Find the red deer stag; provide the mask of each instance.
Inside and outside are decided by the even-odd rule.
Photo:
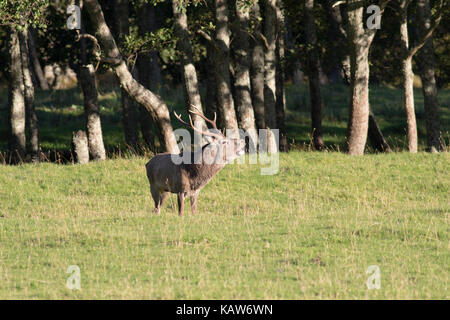
[[[210,142],[205,145],[199,151],[190,152],[187,155],[182,152],[177,155],[168,153],[156,154],[146,165],[147,176],[150,184],[150,191],[155,204],[155,213],[159,214],[162,206],[170,193],[176,193],[178,197],[178,207],[179,215],[183,215],[184,211],[184,201],[185,197],[190,197],[191,208],[191,212],[196,214],[197,200],[200,191],[227,163],[232,161],[239,156],[245,153],[245,141],[241,139],[233,139],[225,137],[217,128],[216,123],[216,114],[213,120],[207,118],[201,113],[190,110],[191,113],[200,117],[212,125],[215,132],[207,132],[200,130],[194,126],[191,116],[189,114],[190,124],[182,120],[180,115],[174,113],[177,119],[185,125],[191,127],[193,130],[211,138]]]

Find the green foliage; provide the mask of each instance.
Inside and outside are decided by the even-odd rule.
[[[33,27],[45,28],[46,24],[44,17],[44,11],[49,4],[49,0],[0,0],[0,24],[6,26],[20,30],[22,30],[30,26]]]
[[[173,28],[163,27],[154,32],[146,33],[143,37],[138,35],[138,29],[134,26],[130,31],[129,35],[125,36],[124,42],[122,43],[121,50],[122,54],[129,57],[136,57],[138,54],[153,51],[159,52],[160,57],[165,64],[172,63],[176,58],[176,39],[173,34]]]

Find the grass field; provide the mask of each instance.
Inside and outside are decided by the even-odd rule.
[[[152,205],[144,168],[147,159],[135,157],[85,165],[60,165],[45,163],[38,165],[0,166],[0,299],[37,298],[66,299],[79,298],[220,299],[283,298],[292,299],[315,298],[387,298],[391,299],[418,298],[449,299],[450,254],[449,229],[449,187],[450,157],[448,153],[434,155],[421,153],[414,155],[402,153],[353,157],[338,153],[292,152],[280,155],[280,169],[277,175],[261,177],[259,165],[228,165],[202,192],[199,199],[199,213],[193,217],[188,209],[184,218],[177,217],[175,196],[169,199],[160,216],[151,213]],[[69,265],[78,265],[81,272],[81,290],[69,290],[66,286]],[[368,290],[366,269],[371,265],[379,266],[381,274],[381,289]]]
[[[245,164],[227,166],[200,194],[198,215],[192,216],[188,208],[185,218],[178,217],[175,196],[169,199],[160,216],[152,214],[153,202],[150,196],[144,166],[148,159],[127,154],[125,158],[116,158],[124,143],[120,106],[120,95],[117,90],[99,89],[105,146],[114,159],[83,165],[42,163],[38,165],[0,166],[0,299],[31,298],[70,299],[75,298],[224,299],[383,298],[387,299],[424,298],[449,299],[450,250],[449,233],[450,153],[412,155],[400,152],[385,155],[368,154],[363,157],[352,157],[336,152],[303,152],[310,149],[310,128],[308,91],[306,86],[287,87],[287,124],[293,152],[281,155],[278,175],[260,176],[260,166]],[[70,149],[71,132],[85,127],[80,90],[75,89],[38,92],[36,98],[40,129],[40,143],[44,151]],[[371,86],[371,106],[388,141],[394,150],[402,152],[406,148],[404,115],[401,106],[401,90],[384,87]],[[328,151],[343,149],[348,111],[348,89],[340,85],[322,87],[324,99],[324,138]],[[448,151],[450,122],[450,89],[440,91],[442,133]],[[0,133],[0,153],[7,149],[6,90],[0,89]],[[422,95],[418,88],[415,93],[420,149],[425,149],[425,126]],[[170,110],[183,111],[182,90],[164,89],[160,91]],[[71,265],[79,266],[81,274],[81,290],[69,290],[65,284],[70,275],[66,272]],[[366,271],[370,265],[377,265],[381,273],[381,289],[368,290],[366,283],[369,276]]]

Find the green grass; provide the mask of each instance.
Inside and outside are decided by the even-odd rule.
[[[84,165],[60,165],[45,163],[38,165],[0,166],[0,299],[38,298],[63,299],[81,298],[220,299],[283,298],[292,299],[315,298],[387,298],[391,299],[426,298],[448,299],[450,254],[449,245],[449,187],[450,157],[448,153],[411,155],[403,153],[354,157],[339,153],[292,152],[280,155],[280,169],[278,175],[262,176],[258,165],[229,165],[200,193],[198,214],[192,217],[189,208],[183,218],[177,216],[175,196],[169,199],[160,216],[150,213],[153,207],[144,170],[145,158],[118,159]],[[371,265],[378,265],[381,271],[381,290],[368,290],[366,286],[366,268]],[[81,291],[66,289],[68,265],[78,265],[81,270]]]

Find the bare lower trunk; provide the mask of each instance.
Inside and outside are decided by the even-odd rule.
[[[249,52],[249,42],[250,38],[247,30],[249,26],[249,10],[242,5],[244,5],[243,0],[238,0],[236,3],[236,14],[238,22],[236,26],[234,51],[235,65],[234,85],[236,94],[236,100],[239,122],[239,127],[248,132],[254,149],[251,150],[256,150],[258,138],[255,123],[255,118],[252,104],[250,88],[250,72],[249,70],[250,64],[248,52]]]
[[[413,79],[414,75],[412,69],[412,57],[408,53],[409,47],[408,30],[407,25],[406,8],[402,15],[402,19],[400,29],[400,34],[403,53],[402,65],[403,81],[403,102],[406,115],[408,150],[412,153],[416,153],[418,148],[417,131],[414,103],[413,84]]]
[[[279,129],[279,140],[280,138],[279,146],[281,152],[289,152],[289,147],[287,138],[286,119],[286,103],[285,88],[284,84],[285,80],[285,37],[284,14],[281,0],[277,0],[277,5],[276,9],[277,17],[277,30],[276,57],[277,64],[276,65],[276,114],[277,126]]]
[[[402,61],[403,82],[403,88],[404,92],[403,101],[406,115],[407,131],[407,136],[408,148],[409,152],[413,153],[417,153],[418,144],[417,131],[415,111],[414,105],[413,84],[413,76],[411,58],[408,58]]]
[[[265,59],[265,82],[264,93],[265,115],[265,121],[267,126],[272,129],[277,128],[276,117],[276,26],[277,22],[276,9],[276,0],[264,0],[264,35],[267,42],[265,50],[264,61]]]
[[[85,164],[89,162],[89,154],[88,141],[87,136],[85,131],[81,130],[78,130],[80,131],[73,132],[72,139],[72,150],[75,156],[76,160],[77,163],[81,164]]]
[[[230,66],[229,54],[230,38],[230,34],[228,26],[228,17],[227,0],[215,0],[216,35],[216,42],[219,49],[216,53],[216,69],[217,92],[218,108],[222,117],[223,123],[226,129],[231,129],[232,133],[230,137],[235,138],[239,137],[237,129],[238,127],[231,88],[229,64]]]
[[[251,79],[251,93],[256,125],[258,129],[265,129],[266,127],[265,121],[264,92],[264,49],[261,37],[261,16],[258,1],[252,6],[251,13],[251,17],[255,26],[255,36],[252,40],[253,46],[251,52],[252,55],[251,60],[251,67],[250,71]]]
[[[95,74],[94,67],[91,63],[80,67],[79,74],[80,83],[84,98],[84,109],[86,120],[88,140],[89,152],[93,160],[106,160],[106,155],[103,140],[100,115],[100,111],[98,103],[98,93],[95,81]]]
[[[177,42],[177,46],[182,54],[181,61],[183,84],[185,94],[186,108],[188,111],[197,112],[198,109],[203,114],[201,100],[199,90],[196,69],[194,65],[192,49],[189,38],[189,34],[186,11],[186,8],[182,0],[173,0],[172,3],[173,14],[175,22],[175,32],[178,39]],[[193,119],[195,127],[201,130],[206,130],[207,128],[205,121],[199,116],[194,115]]]
[[[432,37],[430,37],[424,45],[418,52],[417,56],[417,60],[419,68],[419,72],[422,82],[422,90],[424,98],[425,115],[427,132],[427,149],[431,152],[438,152],[443,150],[443,145],[440,133],[440,120],[439,107],[437,93],[437,89],[435,77],[435,62],[434,49]],[[429,0],[418,0],[417,9],[417,27],[419,35],[422,37],[427,33],[430,27],[430,16],[431,16]]]
[[[305,21],[306,39],[308,46],[308,67],[307,65],[311,107],[312,131],[314,149],[318,150],[322,150],[324,146],[322,135],[322,114],[321,107],[322,103],[321,98],[319,72],[319,59],[317,45],[317,39],[315,22],[314,17],[314,0],[306,0],[305,5]]]
[[[363,155],[367,139],[369,116],[369,50],[377,29],[365,29],[364,24],[363,15],[364,9],[357,0],[349,0],[347,16],[347,37],[350,49],[351,65],[350,112],[346,141],[348,153],[352,155]],[[388,2],[380,2],[383,11]]]
[[[138,103],[144,106],[151,114],[155,124],[157,125],[157,129],[161,135],[161,142],[167,151],[173,153],[178,153],[179,151],[170,120],[169,112],[167,107],[160,97],[144,87],[135,80],[132,76],[121,56],[111,33],[104,19],[103,13],[97,0],[85,0],[84,2],[90,16],[93,26],[106,57],[113,62],[113,69],[119,79],[122,86],[133,99]]]
[[[348,152],[353,155],[363,155],[367,138],[369,110],[368,91],[369,68],[368,59],[368,48],[356,44],[356,50],[352,57],[352,64],[354,67],[354,71],[352,71],[350,117],[349,120],[347,140]]]
[[[38,83],[41,89],[45,90],[49,90],[49,86],[46,79],[44,75],[44,73],[39,60],[39,56],[36,50],[36,47],[34,37],[32,30],[29,30],[28,35],[28,45],[30,57],[35,75]]]
[[[10,68],[9,93],[9,97],[8,101],[9,107],[9,149],[16,161],[23,161],[26,151],[26,143],[25,126],[26,122],[25,117],[25,104],[24,87],[21,58],[19,34],[16,30],[12,29],[10,30],[9,49],[9,64]]]
[[[29,130],[29,138],[31,149],[31,156],[32,162],[39,162],[40,160],[39,140],[38,127],[38,120],[37,115],[35,111],[35,101],[34,96],[35,92],[30,68],[29,50],[27,45],[28,41],[28,33],[27,28],[19,33],[20,46],[21,52],[21,61],[24,85],[25,101],[28,126]]]

